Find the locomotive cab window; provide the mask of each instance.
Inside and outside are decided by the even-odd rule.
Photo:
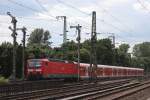
[[[32,61],[28,61],[28,63],[29,67],[36,68],[41,67],[41,61],[37,60],[30,60]]]

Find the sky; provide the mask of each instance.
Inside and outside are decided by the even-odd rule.
[[[52,45],[53,47],[61,45],[63,41],[63,37],[61,35],[63,32],[63,20],[61,19],[56,19],[56,16],[66,16],[67,18],[67,28],[68,32],[67,35],[67,39],[76,41],[76,39],[77,35],[75,29],[70,29],[71,24],[72,25],[76,25],[80,24],[82,26],[81,33],[81,40],[83,41],[90,38],[90,34],[86,33],[91,33],[92,15],[92,11],[96,11],[97,18],[96,23],[97,21],[96,27],[97,25],[97,33],[104,33],[102,34],[98,34],[98,39],[106,38],[110,36],[111,35],[107,33],[114,33],[115,35],[116,41],[116,45],[118,45],[122,43],[128,43],[132,47],[136,44],[147,41],[150,42],[150,36],[149,32],[150,28],[150,0],[0,0],[0,43],[4,42],[5,41],[12,42],[14,38],[10,37],[12,32],[7,27],[12,26],[11,22],[11,18],[5,13],[10,12],[11,12],[12,15],[16,17],[17,21],[17,28],[22,28],[24,25],[27,29],[27,34],[30,35],[32,31],[36,28],[42,28],[45,30],[49,30],[51,34],[52,38],[48,41],[53,42]],[[17,31],[18,35],[17,36],[17,43],[21,43],[23,33],[21,31]]]

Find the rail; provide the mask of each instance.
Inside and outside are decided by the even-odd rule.
[[[102,89],[106,89],[112,87],[114,87],[121,84],[124,84],[130,81],[128,80],[120,80],[118,81],[114,81],[95,83],[87,83],[69,86],[65,86],[60,88],[46,89],[35,91],[17,94],[5,96],[3,96],[3,98],[8,99],[14,100],[21,99],[37,99],[35,98],[42,99],[58,99],[63,98],[63,97],[72,95],[74,93],[78,94],[87,92],[88,91],[93,91]]]
[[[61,80],[42,80],[38,81],[30,81],[18,82],[9,84],[1,85],[0,86],[0,96],[5,96],[14,94],[19,93],[23,93],[25,92],[37,90],[50,88],[53,87],[60,86],[60,84],[65,84],[65,82]]]

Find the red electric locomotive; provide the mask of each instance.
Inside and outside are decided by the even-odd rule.
[[[57,60],[49,59],[31,59],[27,61],[27,75],[26,75],[28,79],[37,79],[42,78],[47,79],[45,78],[57,79],[55,78],[59,79],[57,78],[62,79],[77,79],[78,74],[77,73],[77,66],[74,62],[68,61]]]
[[[47,79],[66,79],[73,80],[71,79],[77,80],[78,76],[78,67],[76,62],[68,61],[59,60],[47,59],[31,59],[27,61],[27,70],[26,77],[29,79],[38,79],[42,78]],[[122,67],[116,66],[102,65],[98,65],[97,69],[93,72],[97,75],[97,77],[102,79],[107,78],[116,78],[123,77],[121,78],[128,77],[139,77],[143,76],[144,69],[138,68]],[[80,67],[79,71],[80,75],[80,79],[85,79],[89,78],[89,70],[90,64],[82,63],[80,63]]]

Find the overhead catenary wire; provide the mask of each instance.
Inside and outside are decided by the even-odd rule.
[[[69,4],[64,2],[64,1],[61,0],[55,0],[58,1],[60,3],[72,8],[72,9],[74,9],[84,14],[90,16],[91,14],[88,13],[81,10]],[[19,6],[21,6],[30,10],[34,11],[34,12],[39,12],[39,10],[29,7],[23,4],[21,4],[17,2],[12,0],[7,0],[13,2],[15,4]],[[108,22],[104,21],[104,23],[105,23],[115,29],[121,32],[126,32],[127,33],[130,33],[126,31],[119,28],[120,28],[113,25],[113,24],[108,23]],[[42,9],[44,10],[47,11],[47,9],[45,9],[45,7],[44,8],[42,8],[43,7],[42,4],[40,4]],[[39,19],[39,20],[46,20],[46,19],[40,19],[39,17],[37,20]],[[26,18],[24,17],[24,19],[32,19],[32,18]],[[90,28],[85,26],[88,29]],[[39,1],[39,0],[36,0],[36,1]],[[39,3],[40,3],[40,2]],[[30,8],[31,8],[31,9]],[[34,19],[34,18],[33,18]],[[36,20],[36,19],[35,19]],[[56,21],[56,20],[55,20]],[[102,21],[101,21],[102,22]],[[70,22],[69,22],[70,23]],[[71,23],[72,24],[72,23]]]
[[[88,15],[88,16],[92,14],[85,13],[87,12],[82,11],[79,9],[69,4],[64,2],[61,0],[55,0],[62,4],[66,5],[67,6],[80,12],[83,14]],[[103,22],[115,29],[121,32],[131,33],[133,32],[128,32],[121,29],[115,26],[114,25],[107,22],[106,21],[102,21],[100,20],[102,19],[97,19],[99,20],[102,22]]]
[[[57,20],[51,19],[47,19],[39,18],[29,17],[17,16],[15,17],[17,18],[27,20],[36,20],[40,21],[38,20],[43,21],[47,21],[45,22],[49,21],[54,22],[59,22]],[[4,21],[0,21],[0,23],[5,24],[9,24],[9,22]]]
[[[35,12],[40,12],[36,9],[34,9],[30,7],[24,5],[11,0],[7,0],[10,1],[12,3],[13,3],[22,7],[26,8]],[[60,3],[61,3],[65,4],[65,5],[77,10],[84,14],[89,15],[87,16],[91,15],[87,13],[82,11],[81,10],[74,7],[68,4],[66,4],[67,3],[60,1],[62,0],[56,0]],[[29,19],[34,20],[47,20],[45,19],[39,19],[41,18],[34,19],[36,18],[22,17],[18,16],[18,18],[28,19],[31,20]],[[36,0],[39,5],[40,5],[43,10],[48,11],[45,7],[42,6],[38,0]],[[57,20],[49,19],[52,21],[56,21]],[[82,21],[87,24],[88,23],[80,19]],[[88,29],[88,27],[84,26],[84,28]],[[71,26],[72,23],[69,22]]]
[[[110,16],[119,23],[123,26],[124,26],[131,31],[134,31],[124,23],[118,18],[111,13],[109,12],[104,8],[99,8],[103,10],[103,12],[104,12]],[[98,8],[99,6],[94,0],[93,2]]]
[[[62,1],[63,0],[56,0],[57,2],[67,6],[78,11],[83,14],[88,16],[91,15],[91,14],[83,11],[67,3]]]
[[[49,11],[43,6],[39,0],[35,0],[37,3],[42,9],[43,10],[47,12]]]
[[[34,8],[32,8],[23,4],[17,2],[12,0],[6,0],[14,4],[27,9],[31,11],[39,13],[40,11]],[[55,16],[49,15],[46,16],[53,17]]]
[[[35,12],[39,12],[39,10],[33,8],[25,5],[12,0],[6,0],[8,1],[19,6],[30,10]]]
[[[7,0],[10,2],[17,5],[32,11],[39,13],[39,10],[29,7],[25,5],[12,0]],[[43,20],[52,21],[56,21],[56,20],[48,18],[50,19],[35,18],[25,17],[24,17],[18,16],[18,18],[28,19],[37,20]],[[47,16],[54,17],[55,19],[55,17],[51,15],[47,15]],[[44,15],[46,15],[45,13]]]
[[[69,4],[64,2],[61,0],[56,0],[57,2],[62,4],[77,11],[87,16],[87,17],[91,16],[91,13],[88,13],[81,10]],[[90,23],[87,23],[87,22],[80,19],[76,17],[75,19],[77,19],[83,22],[87,25]]]
[[[24,5],[20,3],[16,2],[12,0],[7,0],[10,1],[12,3],[22,7],[26,8],[35,12],[40,12],[36,9],[34,9],[30,7]],[[48,19],[36,18],[38,19],[34,18],[24,17],[18,16],[18,18],[28,19],[31,20],[29,19],[34,20],[41,20],[54,21],[58,21],[53,19]],[[44,11],[48,12],[48,10],[43,6],[41,5],[43,4],[39,4],[41,3],[37,0],[36,1]],[[49,15],[54,18],[56,18],[52,15]],[[67,22],[71,24],[73,23],[69,22]],[[46,15],[48,16],[47,13]]]
[[[150,12],[150,10],[146,7],[144,3],[141,2],[143,1],[137,0],[140,5],[146,10],[147,10],[149,14]]]
[[[38,18],[30,17],[17,16],[15,17],[27,20],[36,20],[45,21],[58,22],[57,20],[51,19]]]
[[[45,12],[49,13],[49,11],[43,6],[39,0],[35,0],[38,4]],[[75,18],[79,20],[80,20],[85,23],[88,24],[90,24],[78,18]],[[73,25],[75,23],[69,22],[68,23],[69,25]],[[88,28],[85,26],[84,26],[84,27]],[[60,2],[59,1],[59,3],[60,3]]]
[[[39,10],[29,7],[25,5],[12,0],[6,0],[9,1],[11,3],[12,3],[19,6],[27,9],[31,11],[39,13]],[[57,21],[57,20],[50,18],[45,19],[43,18],[38,17],[40,18],[25,17],[21,16],[17,16],[15,17],[29,20],[37,20],[50,21]],[[55,17],[51,15],[47,15],[42,13],[42,14],[47,16],[54,17],[55,19]],[[4,15],[6,14],[1,12],[0,14],[3,15]]]
[[[57,18],[51,14],[50,13],[41,3],[39,0],[35,0],[37,3],[42,9],[43,10],[46,12],[48,12],[48,16],[49,15],[54,18]]]
[[[129,33],[129,32],[121,29],[117,27],[112,24],[98,18],[97,19],[97,20],[106,24],[119,31],[120,32],[124,32],[122,33],[126,32],[124,33]]]
[[[34,9],[30,9],[30,7],[24,6],[22,6],[24,5],[16,2],[10,2],[12,3],[22,7],[26,8],[35,12],[38,12],[38,10]],[[26,17],[16,16],[18,17],[14,16],[17,18],[30,19],[34,20],[32,19],[36,20],[33,18]],[[49,21],[55,21],[56,23],[56,20],[51,19],[47,19],[47,23]],[[7,37],[5,38],[10,37],[11,37],[11,35],[9,36],[3,36],[5,35],[1,36],[0,34],[1,37]],[[41,19],[39,20],[44,20],[46,19],[42,19],[38,18],[37,20]],[[31,28],[31,27],[27,25],[27,27],[31,29]],[[17,36],[17,38],[20,37],[18,38],[23,38],[21,37]],[[7,1],[11,1],[13,0],[9,0]],[[32,28],[32,29],[36,29],[34,28]]]
[[[8,36],[0,35],[0,37],[11,38],[12,38],[11,34],[10,36]],[[17,38],[22,39],[22,36],[17,36]]]
[[[58,1],[60,3],[61,3],[74,9],[77,10],[82,13],[87,15],[91,15],[87,13],[71,5],[66,3],[61,0],[55,0]],[[25,8],[29,9],[33,11],[40,12],[36,9],[34,9],[25,5],[19,3],[12,0],[7,0],[10,2],[18,5]],[[47,9],[40,4],[39,0],[36,0],[37,2],[43,10],[48,11]],[[119,28],[115,28],[115,29],[119,29],[120,30]],[[111,26],[115,27],[112,25],[111,25]],[[53,17],[55,16],[50,16]],[[140,0],[138,0],[138,1],[139,1]],[[112,16],[112,15],[111,14],[111,16]]]
[[[38,12],[39,14],[39,10],[29,7],[25,5],[12,0],[7,0],[10,2],[17,5],[32,11],[34,12]],[[37,0],[36,1],[45,12],[49,12],[48,11],[44,6],[41,5],[43,4],[39,4],[41,3]],[[37,19],[26,17],[17,17],[20,18],[27,19],[31,19],[35,20]],[[55,16],[47,14],[49,15],[46,15],[54,18],[55,18]],[[45,19],[37,18],[38,21],[38,19],[41,20],[47,20]],[[51,21],[55,21],[57,20],[51,19],[49,20]],[[71,24],[73,23],[69,22],[67,22]],[[86,12],[86,14],[87,14],[87,13]],[[89,15],[88,14],[88,16],[89,16]]]
[[[39,5],[45,12],[50,12],[43,6],[39,0],[35,0]],[[75,9],[81,12],[81,13],[83,13],[87,15],[90,16],[91,14],[86,13],[80,10],[75,8],[73,6],[69,5],[70,7],[72,7],[73,9]],[[63,3],[63,4],[66,4],[65,2],[62,2],[62,1],[58,0],[59,3]],[[88,23],[78,18],[76,18],[82,21],[87,24]],[[70,24],[73,24],[69,22]],[[67,4],[68,5],[68,4]]]

